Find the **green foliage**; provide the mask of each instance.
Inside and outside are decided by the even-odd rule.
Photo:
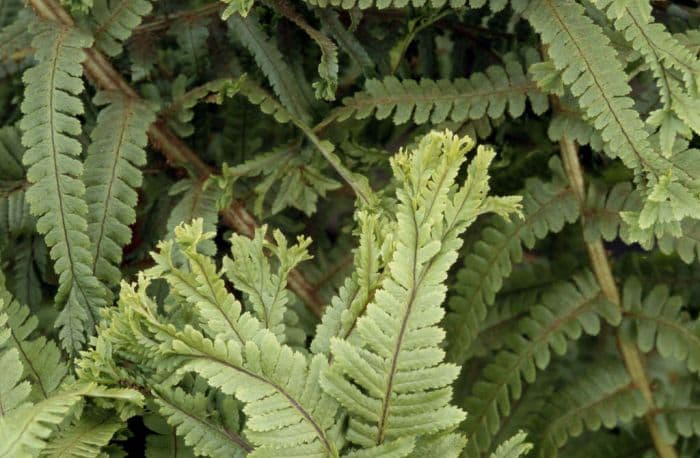
[[[700,20],[694,0],[267,0],[177,1],[125,0],[0,0],[0,368],[0,456],[122,457],[526,457],[700,457],[700,307]]]

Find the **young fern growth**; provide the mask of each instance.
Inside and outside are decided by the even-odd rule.
[[[455,428],[465,417],[464,412],[450,404],[452,393],[450,384],[458,376],[458,367],[444,362],[444,352],[439,347],[445,334],[437,325],[445,312],[440,308],[445,296],[445,278],[461,244],[460,235],[480,214],[494,212],[503,215],[516,211],[519,198],[509,197],[504,198],[488,197],[488,166],[496,153],[481,147],[469,167],[467,181],[459,188],[455,181],[458,171],[473,143],[470,139],[461,139],[446,132],[427,134],[413,153],[401,152],[392,159],[392,167],[397,181],[396,244],[381,286],[374,294],[374,298],[356,324],[358,338],[351,341],[335,337],[330,340],[331,365],[320,380],[325,391],[333,395],[350,412],[347,439],[363,448],[365,456],[379,456],[386,452],[406,457],[422,441],[455,439],[449,434],[434,438]],[[458,454],[462,446],[458,440],[450,455]]]
[[[131,233],[129,226],[135,222],[136,216],[134,209],[137,202],[136,188],[140,187],[142,182],[142,174],[139,168],[146,164],[146,130],[154,119],[153,110],[141,103],[124,97],[117,93],[105,93],[97,94],[94,101],[97,105],[109,104],[99,113],[96,126],[91,134],[92,142],[88,148],[83,179],[86,186],[86,199],[88,206],[88,232],[91,242],[94,274],[107,286],[116,286],[122,277],[119,267],[122,257],[122,248],[130,241]]]
[[[32,212],[37,218],[37,230],[44,235],[59,278],[59,288],[55,300],[62,308],[57,324],[62,345],[68,352],[75,353],[82,347],[95,322],[97,310],[105,304],[105,291],[93,273],[93,258],[87,233],[87,206],[84,200],[85,187],[81,179],[83,167],[77,158],[81,152],[81,145],[74,137],[82,132],[77,116],[83,112],[83,105],[78,96],[83,90],[81,61],[86,57],[82,49],[91,45],[92,40],[80,31],[51,23],[38,23],[32,45],[36,50],[36,65],[25,72],[23,79],[26,84],[25,97],[22,103],[23,117],[19,125],[23,131],[22,143],[28,148],[22,160],[27,167],[27,179],[32,185],[26,194]]]

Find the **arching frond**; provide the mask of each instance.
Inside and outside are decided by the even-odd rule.
[[[96,46],[110,56],[118,56],[122,51],[124,43],[131,35],[133,30],[142,22],[142,18],[150,13],[152,9],[151,0],[95,0],[91,13],[94,23],[92,27]]]

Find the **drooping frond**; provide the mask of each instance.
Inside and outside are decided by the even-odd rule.
[[[164,389],[154,393],[154,398],[160,413],[184,441],[197,455],[208,456],[215,458],[221,457],[240,456],[253,451],[254,447],[239,435],[238,429],[230,430],[223,420],[211,415],[207,408],[208,400],[201,392],[190,395],[180,388]],[[230,403],[226,407],[236,409]]]
[[[95,97],[95,105],[108,105],[100,111],[96,126],[91,134],[92,142],[88,148],[83,179],[86,187],[86,199],[88,206],[88,233],[92,242],[93,270],[97,278],[109,286],[116,286],[122,277],[119,268],[122,258],[122,248],[131,241],[131,226],[137,218],[134,209],[137,202],[137,194],[135,189],[141,186],[142,176],[140,168],[146,164],[146,153],[144,149],[147,142],[146,131],[154,119],[153,111],[143,104],[116,93],[102,92]]]
[[[553,396],[552,405],[547,408],[545,428],[541,433],[541,439],[537,441],[539,457],[557,457],[557,451],[569,438],[579,436],[585,429],[594,431],[603,427],[611,429],[643,414],[647,408],[646,402],[641,392],[631,380],[624,366],[617,362],[603,362],[595,366],[592,370],[583,372],[581,376],[562,391]]]
[[[642,286],[636,277],[631,277],[625,282],[623,294],[623,322],[629,329],[640,350],[646,353],[655,349],[662,358],[671,358],[685,362],[690,371],[696,373],[700,372],[700,321],[690,321],[682,310],[684,300],[679,296],[670,296],[668,288],[663,285],[656,286],[642,299]]]
[[[92,27],[96,46],[108,55],[113,57],[119,55],[122,51],[124,42],[130,37],[132,32],[141,22],[143,17],[149,14],[152,9],[151,0],[95,0],[91,13],[94,23]]]
[[[298,237],[296,245],[289,246],[285,238],[278,229],[273,232],[273,242],[266,240],[267,226],[256,229],[253,239],[235,233],[231,238],[231,251],[233,258],[225,257],[223,261],[223,267],[228,277],[236,288],[245,294],[249,307],[264,327],[270,330],[282,342],[286,342],[288,334],[293,331],[285,326],[285,312],[292,313],[286,309],[290,294],[287,290],[287,279],[290,272],[300,263],[311,258],[307,250],[311,240],[302,236]],[[267,250],[276,258],[274,262],[275,268],[268,258]]]
[[[24,132],[22,142],[28,148],[23,158],[24,164],[28,167],[27,178],[32,185],[26,194],[32,213],[37,216],[37,230],[44,235],[59,278],[59,287],[56,300],[63,308],[57,320],[62,346],[70,352],[77,352],[86,341],[86,334],[91,332],[96,311],[105,304],[103,288],[92,272],[93,263],[87,231],[87,206],[84,200],[85,187],[80,179],[83,168],[77,157],[81,152],[81,145],[74,137],[82,132],[78,116],[84,109],[78,96],[83,90],[81,61],[85,58],[83,48],[90,46],[91,38],[76,30],[47,23],[38,26],[32,44],[37,51],[35,55],[36,65],[25,72],[23,79],[27,85],[22,106],[23,117],[20,126]]]
[[[524,111],[528,98],[535,113],[543,113],[548,107],[547,98],[524,73],[521,64],[512,56],[504,56],[504,66],[491,66],[484,72],[475,72],[468,79],[462,78],[454,80],[400,80],[393,76],[380,80],[371,79],[367,81],[364,90],[342,101],[344,106],[335,110],[332,116],[335,120],[341,121],[351,117],[361,119],[373,115],[378,119],[384,119],[393,115],[392,120],[395,124],[401,124],[411,120],[418,124],[428,123],[437,124],[449,120],[457,122],[480,119],[486,116],[490,118],[499,118],[507,111],[513,117],[519,117]]]
[[[300,85],[300,81],[295,78],[293,73],[275,44],[271,42],[261,27],[256,15],[250,14],[244,18],[233,14],[228,20],[229,27],[235,35],[251,53],[260,68],[268,79],[274,91],[286,109],[299,119],[306,121],[310,120],[310,102],[307,98],[304,89]]]
[[[531,308],[529,315],[521,319],[518,331],[505,337],[508,348],[498,353],[481,373],[480,379],[473,385],[471,396],[465,400],[464,405],[469,414],[463,428],[470,440],[467,444],[466,453],[467,457],[478,457],[484,451],[488,450],[501,425],[503,417],[508,416],[511,410],[511,402],[520,398],[523,391],[523,382],[531,383],[535,380],[537,369],[542,370],[549,365],[553,352],[559,355],[564,354],[567,348],[567,341],[580,338],[582,334],[597,335],[600,330],[600,316],[613,323],[620,323],[619,312],[615,305],[605,299],[591,273],[588,272],[574,277],[572,282],[562,282],[555,285],[542,295],[541,304]]]
[[[627,167],[635,172],[641,189],[648,197],[641,212],[629,215],[628,220],[641,230],[658,234],[677,231],[678,224],[683,218],[698,214],[700,207],[696,202],[699,193],[697,172],[685,165],[687,160],[680,157],[669,160],[655,150],[639,114],[633,109],[634,101],[630,96],[631,90],[622,66],[602,29],[589,18],[580,4],[564,0],[536,0],[529,3],[523,14],[549,47],[547,53],[557,69],[562,72],[562,80],[571,90],[585,114],[585,118],[601,132],[606,145],[605,151],[613,157],[619,157]]]
[[[355,341],[331,338],[332,367],[323,374],[321,382],[324,389],[335,397],[350,413],[348,440],[366,449],[367,454],[381,454],[385,448],[414,435],[423,436],[450,430],[464,419],[464,412],[450,404],[452,393],[450,385],[459,372],[456,366],[444,363],[444,351],[438,347],[445,334],[437,325],[445,313],[440,306],[444,300],[446,275],[462,242],[459,236],[480,214],[494,211],[503,215],[513,210],[518,199],[485,197],[489,189],[487,170],[495,152],[481,147],[470,165],[466,183],[458,190],[455,180],[466,153],[473,145],[470,140],[461,139],[448,132],[434,133],[423,138],[415,151],[398,153],[391,163],[399,184],[395,248],[381,287],[356,324],[358,337]]]
[[[498,218],[493,218],[482,231],[480,237],[464,260],[464,267],[457,272],[454,292],[449,301],[449,306],[452,311],[446,320],[450,344],[448,353],[451,360],[459,363],[463,362],[468,354],[470,346],[487,314],[488,309],[494,302],[496,293],[500,290],[504,279],[511,273],[513,264],[522,260],[523,254],[523,247],[532,248],[537,240],[543,238],[550,233],[561,231],[565,224],[577,220],[579,212],[579,205],[571,189],[559,179],[546,183],[536,178],[527,181],[523,196],[523,217],[508,221]]]
[[[303,16],[296,11],[293,5],[285,0],[274,0],[272,3],[276,9],[288,19],[293,22],[301,29],[316,43],[320,50],[321,54],[320,60],[317,68],[320,79],[312,84],[317,99],[322,99],[330,101],[335,100],[335,95],[338,84],[338,74],[339,68],[337,52],[337,48],[334,42],[322,32],[316,29],[306,22]]]

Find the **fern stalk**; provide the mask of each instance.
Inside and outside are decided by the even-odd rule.
[[[664,458],[677,458],[678,454],[672,445],[666,442],[654,418],[654,412],[656,407],[649,381],[646,376],[642,359],[640,354],[634,343],[625,338],[617,327],[616,332],[617,344],[628,372],[633,382],[641,391],[647,404],[648,409],[644,416],[645,423],[650,434],[659,457]],[[620,295],[612,273],[610,262],[603,246],[602,241],[599,237],[592,240],[585,241],[590,260],[590,264],[598,282],[606,298],[621,309]],[[560,141],[560,146],[564,167],[573,189],[582,206],[586,203],[586,197],[582,167],[578,158],[578,145],[564,136]]]

